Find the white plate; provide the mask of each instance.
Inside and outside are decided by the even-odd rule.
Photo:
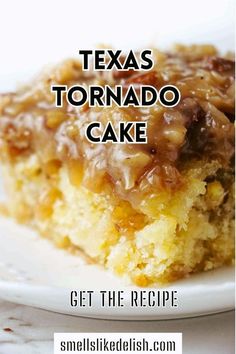
[[[230,310],[234,307],[234,267],[225,268],[197,275],[192,276],[187,279],[179,281],[166,288],[168,290],[178,290],[178,308],[168,307],[164,308],[152,307],[154,308],[142,307],[134,308],[130,307],[129,297],[131,290],[149,290],[147,289],[139,289],[127,285],[120,279],[115,277],[97,266],[86,264],[81,258],[72,255],[62,250],[56,249],[48,240],[40,238],[36,233],[22,226],[17,225],[9,219],[0,218],[0,297],[6,300],[62,313],[80,316],[113,319],[130,319],[145,320],[179,318],[196,316]],[[124,290],[124,308],[102,308],[100,304],[100,290]],[[70,307],[70,290],[93,290],[93,307]]]

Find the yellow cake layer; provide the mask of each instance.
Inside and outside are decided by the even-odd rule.
[[[158,282],[165,283],[188,275],[193,272],[212,269],[232,262],[234,255],[233,192],[230,188],[226,191],[220,181],[215,179],[207,184],[204,180],[209,176],[215,175],[220,166],[218,162],[214,161],[210,163],[194,161],[184,167],[182,173],[185,182],[183,187],[174,192],[164,191],[139,202],[134,209],[129,202],[120,199],[113,193],[108,183],[99,193],[94,193],[78,183],[71,183],[71,172],[66,165],[58,166],[53,160],[48,166],[51,174],[46,174],[39,162],[36,154],[19,159],[13,163],[3,162],[3,172],[9,197],[8,207],[10,214],[20,222],[28,223],[38,230],[43,235],[51,239],[60,247],[77,247],[82,250],[90,257],[115,273],[126,277],[136,284],[142,286]],[[230,177],[232,183],[234,177]]]

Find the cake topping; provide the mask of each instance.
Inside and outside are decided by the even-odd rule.
[[[67,61],[50,73],[44,76],[30,86],[24,87],[14,94],[2,95],[0,101],[0,145],[2,158],[6,154],[13,159],[35,151],[42,161],[79,161],[85,172],[81,182],[88,187],[94,184],[88,181],[108,179],[115,190],[123,195],[132,189],[141,187],[145,180],[151,182],[153,188],[178,188],[181,184],[181,162],[193,157],[203,156],[207,159],[220,159],[225,165],[229,165],[234,151],[234,62],[228,58],[218,57],[216,50],[211,47],[197,46],[190,50],[186,47],[179,47],[174,52],[164,53],[154,50],[153,54],[155,61],[153,69],[148,72],[137,72],[132,70],[119,72],[115,69],[109,72],[83,72],[80,63],[73,60]],[[63,100],[63,107],[54,108],[54,96],[50,90],[51,84],[72,85],[83,85],[86,89],[90,85],[110,86],[119,85],[125,89],[132,85],[137,89],[141,85],[152,85],[158,90],[165,85],[174,85],[181,91],[181,99],[178,105],[172,108],[164,107],[158,103],[151,107],[118,107],[114,104],[110,107],[73,107]],[[147,122],[147,143],[131,145],[127,144],[93,144],[87,140],[85,134],[86,126],[93,121],[99,121],[103,129],[110,121],[115,128],[122,122]]]

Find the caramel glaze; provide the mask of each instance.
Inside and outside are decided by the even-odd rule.
[[[0,108],[0,145],[2,158],[13,159],[36,152],[42,164],[50,160],[58,160],[62,162],[73,162],[74,168],[83,169],[83,185],[95,191],[102,191],[105,180],[109,181],[114,191],[127,200],[132,192],[168,189],[172,191],[182,187],[181,164],[185,161],[191,159],[211,160],[218,159],[225,168],[230,166],[234,150],[234,62],[229,58],[221,58],[213,46],[194,46],[188,47],[178,46],[172,52],[164,53],[154,50],[155,65],[151,72],[131,72],[83,73],[79,62],[72,60],[67,61],[29,86],[21,88],[17,93],[1,95]],[[70,106],[64,101],[64,108],[55,108],[53,96],[50,91],[51,84],[82,84],[87,85],[91,84],[110,85],[120,84],[126,86],[133,84],[138,89],[141,84],[152,85],[158,89],[167,84],[175,84],[181,92],[181,101],[175,108],[167,108],[158,104],[148,108],[120,108],[116,106],[105,108],[91,108],[84,106],[80,109]],[[87,141],[84,134],[87,124],[94,120],[102,122],[104,126],[109,119],[115,127],[119,121],[133,121],[138,120],[147,122],[148,143],[140,145],[92,144]]]

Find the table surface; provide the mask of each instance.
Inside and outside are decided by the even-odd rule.
[[[187,319],[170,320],[160,321],[112,321],[83,318],[64,315],[6,302],[0,300],[0,354],[49,354],[53,353],[53,333],[56,332],[183,332],[183,354],[234,354],[234,311],[209,316]]]

